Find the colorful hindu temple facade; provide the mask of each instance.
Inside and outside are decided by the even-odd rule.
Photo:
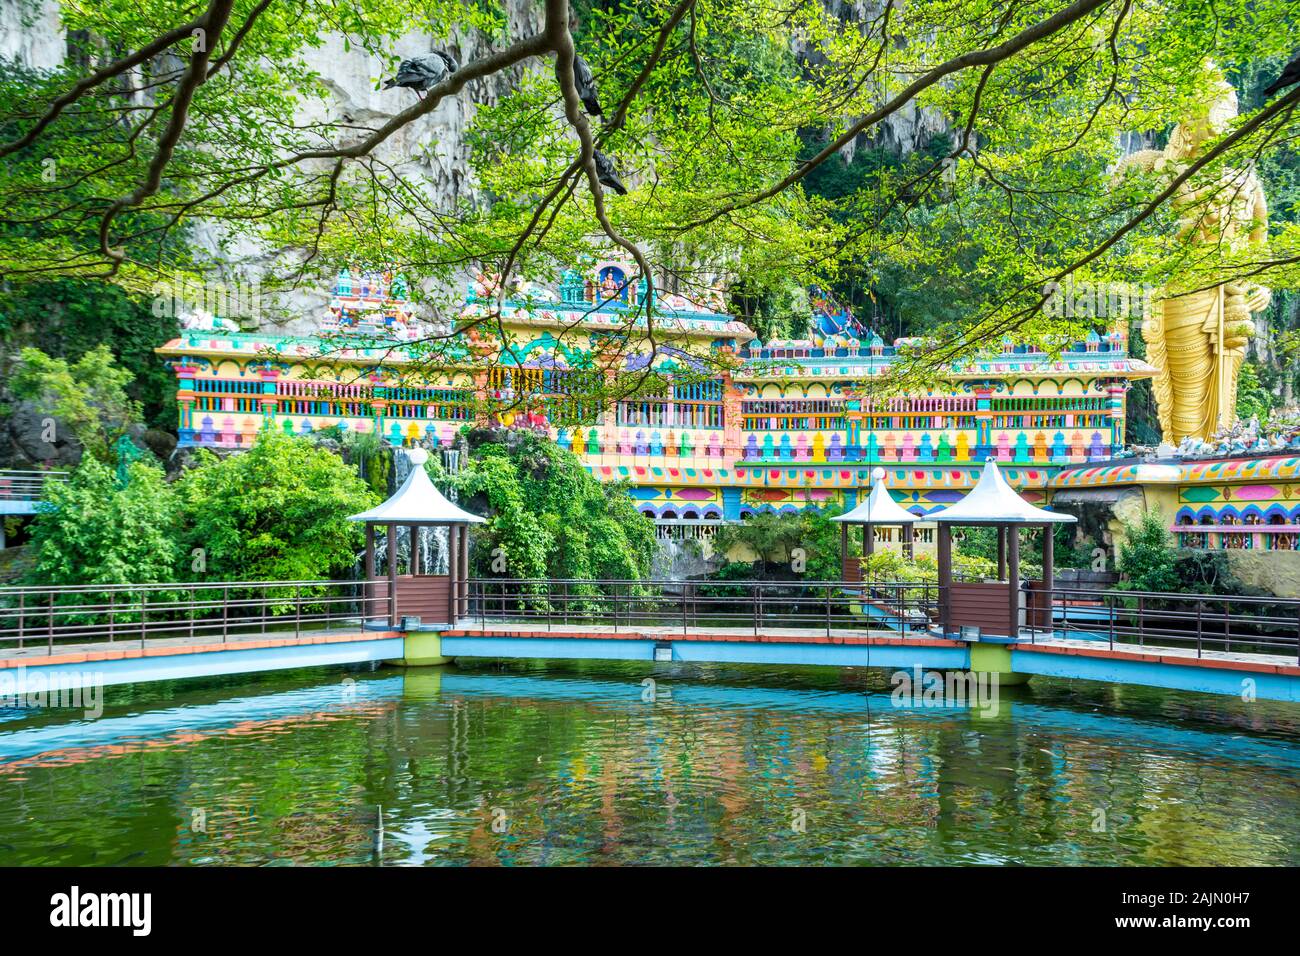
[[[816,295],[809,339],[759,343],[749,327],[725,312],[721,295],[696,298],[658,292],[655,323],[658,353],[611,348],[638,325],[645,288],[631,289],[622,263],[608,261],[562,275],[557,291],[529,285],[500,304],[489,281],[468,288],[462,323],[499,311],[504,337],[490,343],[472,330],[454,345],[447,371],[433,381],[411,377],[417,356],[406,346],[425,335],[397,275],[342,272],[317,335],[299,337],[216,327],[190,328],[158,350],[177,374],[180,445],[245,448],[265,426],[300,435],[327,430],[376,433],[391,444],[449,444],[461,429],[483,418],[483,398],[506,410],[492,413],[500,424],[544,429],[600,479],[627,482],[642,511],[664,525],[737,520],[756,512],[852,507],[877,464],[890,470],[890,487],[905,506],[922,516],[957,501],[975,484],[983,461],[994,456],[1010,482],[1032,501],[1045,502],[1062,470],[1104,465],[1123,444],[1126,391],[1132,382],[1155,371],[1129,354],[1123,333],[1095,334],[1054,357],[1008,341],[995,354],[949,368],[933,388],[903,397],[882,395],[877,386],[908,343],[887,344],[825,298]],[[633,375],[653,363],[670,383],[657,393],[623,399],[601,408],[574,408],[576,375]],[[703,374],[694,358],[704,352],[721,358]]]

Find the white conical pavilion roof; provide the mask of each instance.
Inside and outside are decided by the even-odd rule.
[[[1077,518],[1068,514],[1052,512],[1035,506],[1026,501],[1009,486],[994,460],[990,458],[986,462],[983,473],[976,485],[964,498],[947,508],[929,515],[926,520],[939,522],[969,524],[1075,522]]]
[[[831,521],[848,523],[901,525],[910,524],[922,519],[899,506],[885,486],[885,470],[878,468],[873,472],[874,484],[868,497],[848,513],[831,518]]]
[[[408,451],[408,459],[413,467],[405,482],[388,500],[366,512],[350,516],[348,520],[381,523],[436,523],[443,524],[484,523],[485,519],[463,510],[448,500],[433,484],[423,466],[429,455],[424,449],[416,448]]]

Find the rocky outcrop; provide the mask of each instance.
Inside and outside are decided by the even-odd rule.
[[[0,468],[27,469],[42,467],[65,469],[79,464],[83,454],[83,448],[73,435],[72,430],[47,413],[39,411],[32,402],[24,401],[11,405],[7,416],[0,419]]]
[[[58,66],[63,60],[65,52],[65,37],[59,18],[59,6],[56,0],[0,0],[0,60],[13,60],[32,69],[44,70]]]

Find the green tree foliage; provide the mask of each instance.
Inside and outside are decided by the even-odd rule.
[[[1181,589],[1179,576],[1176,570],[1175,541],[1165,525],[1165,519],[1159,510],[1146,511],[1137,521],[1125,523],[1125,540],[1118,550],[1117,569],[1123,578],[1118,588],[1137,591],[1172,592]]]
[[[129,465],[129,481],[120,488],[112,470],[94,458],[86,456],[66,483],[52,483],[47,492],[49,507],[40,511],[32,521],[29,551],[33,559],[27,583],[49,585],[163,583],[175,580],[179,551],[177,534],[179,521],[178,503],[159,466],[138,462]]]
[[[154,354],[153,349],[178,336],[177,320],[171,316],[155,316],[148,306],[129,296],[121,287],[101,280],[55,280],[22,286],[7,294],[0,294],[0,344],[15,353],[24,346],[40,347],[47,355],[74,363],[101,344],[109,348],[117,364],[132,376],[125,388],[128,396],[139,404],[145,425],[174,431],[176,423],[175,399],[176,381],[170,369]]]
[[[772,573],[776,564],[790,570],[795,549],[802,549],[805,566],[801,576],[808,580],[835,581],[840,579],[840,526],[830,520],[832,514],[811,510],[795,513],[761,512],[739,522],[724,524],[716,530],[714,541],[714,552],[726,556],[739,549],[758,555],[754,567],[735,561],[725,569],[725,578],[765,577]],[[851,546],[850,553],[857,554],[861,551],[855,541]]]
[[[466,467],[450,478],[431,462],[428,467],[440,483],[456,488],[470,508],[489,517],[488,524],[475,529],[473,556],[475,574],[492,575],[495,549],[505,562],[505,575],[517,578],[548,578],[637,580],[648,577],[657,548],[652,521],[639,513],[624,486],[601,483],[586,471],[577,456],[544,438],[529,432],[472,434],[472,450]]]
[[[307,440],[267,429],[248,451],[218,460],[209,452],[201,452],[201,464],[182,478],[178,490],[185,517],[182,541],[186,558],[196,549],[203,549],[207,580],[318,580],[349,574],[363,542],[363,526],[345,519],[367,509],[380,500],[342,459]]]
[[[1244,421],[1256,416],[1263,423],[1276,404],[1276,395],[1261,384],[1258,366],[1253,362],[1247,361],[1242,364],[1239,375],[1236,408],[1237,416]]]
[[[15,398],[31,400],[41,412],[55,417],[72,430],[76,438],[91,455],[106,463],[111,461],[113,444],[139,416],[139,405],[127,396],[126,388],[133,379],[130,371],[118,367],[107,346],[102,344],[85,352],[73,365],[33,348],[23,348],[10,383],[10,392]]]
[[[789,290],[817,282],[865,305],[873,295],[890,321],[915,316],[935,340],[907,357],[930,377],[1005,335],[1056,349],[1100,322],[1049,315],[1042,307],[1044,285],[1065,278],[1199,288],[1246,272],[1277,289],[1300,282],[1300,225],[1276,216],[1269,249],[1249,243],[1188,253],[1166,194],[1217,203],[1233,181],[1224,172],[1256,164],[1276,192],[1273,208],[1293,207],[1296,91],[1265,98],[1261,91],[1291,52],[1295,0],[1083,0],[1069,5],[1053,0],[911,0],[904,4],[790,3],[786,0],[553,0],[531,17],[510,16],[504,3],[451,0],[308,0],[289,6],[248,0],[213,5],[200,46],[173,0],[63,4],[68,35],[89,38],[59,69],[0,73],[0,272],[14,285],[63,277],[105,277],[139,293],[161,274],[200,273],[185,242],[187,222],[210,222],[225,243],[311,251],[274,262],[263,286],[299,278],[306,261],[324,277],[345,263],[404,263],[412,290],[458,290],[467,261],[511,279],[536,279],[617,245],[637,260],[635,279],[690,292],[722,275],[755,304],[750,311],[770,332],[793,328]],[[311,57],[333,36],[371,57],[377,83],[395,69],[400,37],[415,26],[463,58],[455,79],[420,101],[404,89],[378,93],[394,120],[368,129],[343,110]],[[1116,163],[1136,138],[1159,144],[1207,98],[1211,81],[1203,65],[1209,52],[1243,95],[1243,118],[1212,137],[1223,147],[1170,190],[1165,172],[1114,177]],[[479,198],[431,196],[425,182],[402,172],[427,161],[428,135],[409,126],[453,100],[476,99],[466,134]],[[592,65],[613,123],[601,125],[555,107],[563,92],[554,67],[573,53],[566,24],[578,12],[573,42]],[[627,196],[600,192],[585,174],[595,138],[631,187]],[[908,127],[943,131],[908,154],[891,155],[882,148]],[[618,330],[633,348],[664,345],[642,314]],[[172,29],[181,38],[116,68],[113,57],[149,47]],[[422,361],[455,360],[452,338],[432,342]],[[622,388],[629,379],[592,376],[593,388]]]
[[[864,563],[863,574],[866,580],[883,583],[888,582],[938,584],[938,567],[936,557],[928,552],[917,552],[911,561],[900,552],[890,549],[876,550]],[[955,577],[961,580],[977,580],[996,576],[996,563],[986,558],[954,551],[952,567]]]

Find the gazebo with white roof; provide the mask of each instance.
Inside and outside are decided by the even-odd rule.
[[[401,628],[403,618],[419,617],[421,627],[432,625],[454,625],[457,618],[468,612],[469,545],[468,526],[486,520],[460,508],[445,497],[433,484],[424,468],[429,454],[421,447],[407,451],[412,470],[402,486],[387,501],[368,511],[350,516],[348,520],[366,522],[365,571],[371,605],[387,600],[389,627]],[[447,572],[441,574],[421,567],[420,528],[446,527],[448,531]],[[386,579],[376,576],[375,528],[383,525],[386,536]],[[409,529],[411,547],[404,574],[399,574],[397,547],[397,529],[403,525]]]
[[[841,559],[842,579],[846,582],[856,582],[861,580],[861,569],[859,564],[855,569],[848,556],[849,528],[854,525],[862,526],[863,551],[864,557],[868,557],[874,552],[874,525],[898,526],[903,529],[904,554],[910,558],[913,550],[913,524],[922,519],[903,508],[895,501],[885,485],[886,471],[878,467],[872,471],[873,486],[867,498],[847,513],[829,519],[841,525]]]
[[[1018,637],[1020,624],[1020,556],[1019,529],[1026,526],[1043,528],[1042,582],[1030,582],[1031,590],[1047,591],[1046,609],[1050,615],[1050,593],[1054,585],[1052,528],[1057,524],[1077,521],[1074,516],[1050,511],[1030,504],[1009,486],[994,460],[989,458],[977,485],[957,503],[926,517],[938,524],[937,559],[941,597],[940,620],[945,636],[953,628],[973,626],[991,635]],[[953,581],[952,566],[951,530],[952,526],[965,527],[993,526],[998,532],[998,580],[979,583]]]

